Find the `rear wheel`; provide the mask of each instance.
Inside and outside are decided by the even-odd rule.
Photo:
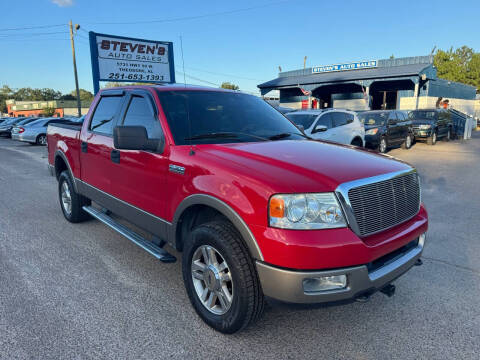
[[[75,223],[81,222],[89,218],[89,216],[82,208],[83,206],[92,204],[90,200],[77,193],[74,188],[73,183],[67,171],[63,171],[59,176],[58,187],[59,197],[61,208],[65,218],[70,222]]]
[[[387,143],[385,138],[381,138],[379,145],[378,150],[380,153],[384,153],[386,152],[388,147],[387,148]]]
[[[229,222],[211,222],[196,227],[192,232],[184,248],[182,266],[184,283],[190,300],[197,314],[211,327],[223,333],[233,333],[244,328],[260,317],[264,308],[264,298],[253,261],[239,234]]]
[[[451,140],[451,128],[448,128],[448,129],[446,136],[442,139],[447,142]]]
[[[412,145],[413,141],[412,139],[412,135],[408,134],[405,140],[402,144],[402,148],[405,149],[410,149]]]
[[[430,145],[435,145],[437,141],[437,134],[435,130],[431,136],[427,138],[427,144]]]
[[[38,145],[46,145],[47,141],[47,138],[45,134],[41,134],[37,136],[36,143]]]

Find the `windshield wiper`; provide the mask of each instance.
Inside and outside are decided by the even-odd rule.
[[[211,133],[207,133],[194,135],[183,140],[194,140],[205,139],[226,138],[237,138],[240,136],[247,136],[261,140],[265,141],[269,139],[251,134],[238,132],[213,132]]]
[[[273,135],[268,138],[271,140],[278,140],[283,139],[289,137],[293,135],[298,135],[304,137],[308,139],[312,139],[306,135],[302,133],[290,133],[284,132],[286,133],[281,133]]]

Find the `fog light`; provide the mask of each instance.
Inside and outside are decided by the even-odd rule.
[[[346,275],[338,275],[334,276],[328,276],[312,278],[307,278],[303,280],[303,288],[305,293],[314,292],[333,290],[342,289],[346,288],[347,283],[347,279]]]
[[[419,238],[419,242],[418,242],[420,246],[424,246],[425,241],[426,237],[426,233],[424,233],[420,235]]]

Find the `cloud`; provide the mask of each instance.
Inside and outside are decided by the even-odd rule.
[[[66,7],[73,6],[74,2],[74,0],[51,0],[53,3],[61,7]]]

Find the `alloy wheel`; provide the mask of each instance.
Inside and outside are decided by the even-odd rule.
[[[64,181],[61,188],[61,198],[62,206],[65,212],[69,215],[71,214],[72,208],[72,200],[70,190],[66,181]]]
[[[381,139],[379,149],[380,152],[383,153],[386,151],[387,147],[386,141],[385,139]]]
[[[202,245],[196,249],[192,257],[191,270],[191,274],[195,291],[199,299],[205,308],[216,315],[223,315],[230,309],[233,299],[233,283],[231,273],[227,263],[221,254],[214,247],[207,245]]]

